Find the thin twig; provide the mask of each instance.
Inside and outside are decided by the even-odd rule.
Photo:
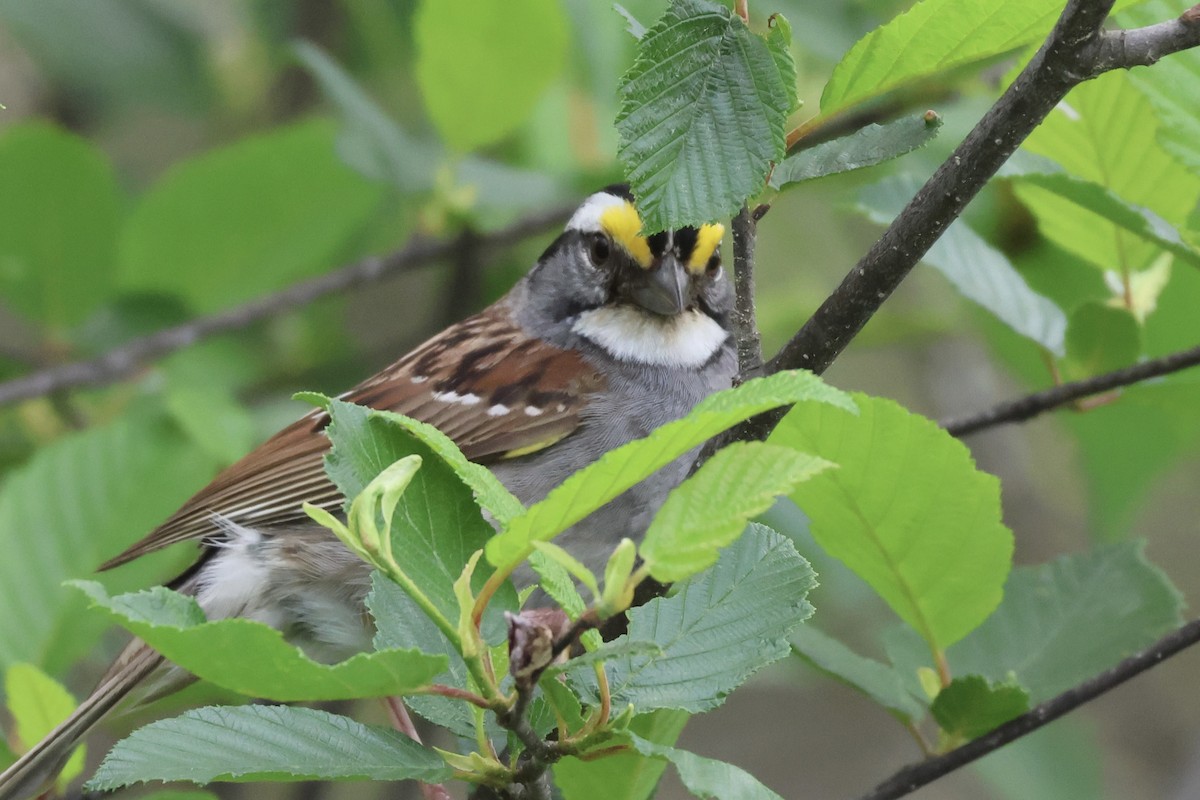
[[[1043,703],[985,735],[947,753],[904,768],[863,796],[859,800],[895,800],[1038,729],[1086,703],[1102,695],[1141,673],[1200,641],[1200,619],[1185,624],[1146,649],[1124,660],[1117,665]]]
[[[211,336],[244,328],[256,322],[292,311],[323,297],[444,259],[454,254],[459,246],[459,236],[443,240],[417,239],[392,254],[367,258],[353,264],[219,313],[204,317],[133,340],[93,359],[56,366],[0,384],[0,406],[70,388],[103,386],[134,374],[147,362],[164,356]],[[572,209],[560,207],[531,215],[493,233],[472,234],[481,246],[493,249],[503,247],[544,232],[567,218]]]
[[[1192,367],[1200,364],[1200,346],[1143,362],[1108,373],[1082,380],[1067,383],[1001,403],[978,413],[943,422],[941,426],[954,436],[962,436],[1000,425],[1024,421],[1077,400]]]

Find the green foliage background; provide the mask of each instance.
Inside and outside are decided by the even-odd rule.
[[[522,1],[494,19],[469,2],[207,2],[0,0],[0,370],[0,379],[101,352],[137,335],[247,300],[423,234],[448,236],[467,224],[485,231],[621,178],[631,116],[617,83],[636,58],[625,18],[593,0]],[[1197,344],[1200,228],[1196,106],[1173,101],[1200,69],[1194,52],[1149,69],[1110,75],[1077,89],[935,249],[826,377],[836,386],[891,398],[932,419],[956,416],[1050,382],[1047,357],[1070,379]],[[306,408],[288,398],[298,388],[337,393],[439,328],[496,298],[534,261],[549,236],[466,263],[432,266],[188,348],[112,388],[66,393],[0,410],[0,667],[29,661],[84,693],[124,639],[75,592],[59,588],[132,542],[217,471]],[[978,672],[988,681],[958,684],[933,713],[955,728],[960,702],[1004,707],[1009,668],[1037,675],[1034,703],[1146,643],[1178,612],[1179,599],[1149,562],[1162,565],[1187,602],[1195,600],[1200,379],[1187,373],[1127,390],[1117,403],[986,433],[968,441],[979,467],[1001,478],[1004,521],[1017,535],[1012,591],[948,620],[927,620],[919,602],[901,616],[943,648],[956,675]],[[971,17],[985,3],[930,0],[872,36],[900,49],[890,70],[857,60],[855,42],[906,7],[894,0],[815,3],[751,3],[756,30],[777,10],[790,20],[802,120],[893,91],[915,112],[935,107],[944,124],[929,146],[882,166],[804,183],[779,195],[759,231],[760,320],[768,353],[791,335],[994,99],[1010,61],[1049,29],[1056,3],[1010,0],[1003,11],[1022,24],[999,32]],[[794,493],[814,524],[785,502],[766,515],[817,568],[814,624],[793,635],[796,652],[685,729],[678,746],[740,766],[785,796],[849,796],[917,755],[903,727],[820,673],[841,674],[902,720],[912,719],[926,699],[915,677],[929,650],[854,574],[825,554],[855,543],[831,541],[820,497],[861,477],[830,470]],[[1186,656],[1144,677],[1107,700],[922,792],[922,797],[1169,797],[1194,767],[1200,716]],[[842,436],[785,425],[777,434],[832,462],[872,433],[829,408]],[[189,554],[170,551],[100,578],[111,592],[148,586],[176,573]],[[971,46],[934,52],[926,45],[903,47],[929,16]],[[1125,25],[1175,17],[1185,4],[1156,0],[1126,11]],[[933,447],[901,419],[890,427],[914,438],[887,443],[898,459]],[[203,686],[138,721],[223,695]],[[649,28],[666,2],[639,0],[621,4]],[[876,399],[866,417],[903,418],[904,410]],[[1059,616],[1048,620],[1022,600],[1046,596]],[[378,708],[364,704],[355,717],[383,723]],[[957,496],[994,493],[990,486],[955,487]],[[674,725],[659,712],[637,732]],[[687,796],[671,776],[660,797]],[[1100,619],[1111,639],[1086,635]],[[998,588],[1003,574],[970,577]],[[675,205],[665,215],[713,211]],[[937,594],[930,575],[912,584]],[[778,157],[775,141],[754,162]],[[362,796],[356,784],[334,796]]]

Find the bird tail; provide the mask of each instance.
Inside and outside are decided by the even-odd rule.
[[[135,687],[163,663],[163,658],[144,644],[135,640],[96,688],[69,717],[0,775],[0,800],[21,800],[38,795],[59,773],[77,744],[96,725]]]

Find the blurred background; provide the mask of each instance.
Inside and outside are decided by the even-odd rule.
[[[515,116],[506,133],[490,142],[442,141],[414,61],[414,0],[88,0],[0,0],[0,381],[100,353],[166,326],[227,309],[420,237],[493,232],[535,211],[557,208],[622,177],[615,156],[616,85],[635,53],[625,19],[602,1],[564,0],[547,24],[539,85],[512,85],[483,113]],[[443,326],[498,298],[533,262],[555,233],[545,232],[499,248],[461,240],[454,256],[287,311],[238,331],[204,339],[110,386],[62,391],[0,408],[0,662],[35,662],[82,696],[124,641],[60,583],[81,576],[138,538],[225,465],[305,410],[290,394],[303,388],[335,393],[371,374]],[[1195,557],[1200,481],[1200,388],[1181,380],[1166,403],[1137,394],[1083,414],[1064,412],[967,438],[981,468],[1000,476],[1018,564],[1040,563],[1101,541],[1145,537],[1149,556],[1193,602],[1200,563]],[[1188,798],[1200,796],[1200,697],[1194,690],[1199,655],[1186,653],[1035,735],[919,792],[917,798]],[[794,660],[779,663],[684,730],[681,747],[742,766],[787,798],[853,798],[921,755],[907,732],[874,704]],[[825,377],[839,387],[888,396],[933,419],[951,418],[1052,383],[1040,351],[964,300],[936,271],[919,267]],[[994,100],[1005,63],[929,86],[909,101],[912,109],[936,108],[946,123],[934,145],[881,168],[809,182],[775,199],[759,230],[759,314],[768,355],[798,328],[881,231],[853,208],[856,197],[889,173],[926,178]],[[751,4],[756,26],[777,10],[792,22],[803,119],[812,116],[831,67],[858,38],[909,5],[895,0],[776,1]],[[1106,295],[1100,273],[1046,242],[1013,194],[997,187],[973,202],[967,220],[1038,286],[1038,275],[1053,266],[1083,294]],[[797,512],[779,508],[772,520],[794,535],[821,575],[815,620],[871,656],[895,620],[864,585],[809,546]],[[1150,356],[1195,344],[1200,280],[1178,269],[1145,333]],[[351,785],[215,787],[219,797],[408,797],[405,789]],[[144,713],[115,721],[92,739],[88,763],[137,723],[213,697],[215,690],[199,687]],[[140,588],[170,577],[190,555],[169,551],[106,576],[114,589]],[[648,26],[666,3],[630,0],[623,7]],[[659,797],[688,796],[669,776]],[[380,710],[364,703],[355,715],[382,722]]]

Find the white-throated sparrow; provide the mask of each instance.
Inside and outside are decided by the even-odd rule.
[[[737,363],[728,327],[734,294],[719,260],[720,224],[640,236],[641,222],[627,188],[616,185],[588,197],[532,269],[508,294],[480,313],[450,327],[342,396],[348,401],[405,414],[438,426],[473,460],[485,463],[523,503],[536,502],[563,479],[608,451],[687,413],[700,399],[731,384]],[[370,645],[361,607],[369,584],[369,568],[300,509],[307,501],[340,513],[343,499],[324,473],[322,458],[329,446],[323,412],[309,413],[216,477],[148,536],[102,566],[113,567],[176,542],[193,540],[204,545],[200,559],[171,586],[194,595],[209,617],[245,616],[272,624],[321,659],[336,660]],[[163,670],[161,657],[136,641],[128,647],[76,713],[0,776],[0,800],[12,800],[36,791],[54,772],[82,735],[135,686],[157,671],[155,695],[187,680],[178,670]],[[686,476],[691,454],[665,467],[568,530],[557,540],[585,563],[598,568],[621,537],[639,538],[670,490]]]

